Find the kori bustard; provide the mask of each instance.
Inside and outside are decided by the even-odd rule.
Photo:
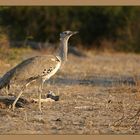
[[[71,36],[79,32],[75,31],[65,31],[61,33],[60,34],[60,45],[61,43],[60,49],[58,55],[47,55],[31,57],[31,58],[25,60],[7,72],[0,80],[0,89],[9,87],[11,83],[12,84],[17,84],[21,83],[22,84],[21,89],[18,95],[12,105],[12,108],[14,111],[16,103],[20,97],[27,86],[31,83],[35,81],[38,83],[38,88],[39,98],[38,96],[39,104],[39,109],[41,112],[41,95],[43,87],[44,82],[47,80],[57,72],[62,64],[64,62],[67,60],[68,46],[68,41]]]

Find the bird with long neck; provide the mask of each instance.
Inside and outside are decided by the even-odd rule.
[[[68,41],[71,36],[78,33],[76,30],[75,32],[69,31],[65,31],[62,33],[60,33],[60,45],[61,45],[59,50],[59,54],[58,54],[60,58],[63,63],[67,61],[68,47]]]
[[[0,80],[0,89],[4,88],[5,87],[10,87],[11,84],[21,84],[21,89],[17,97],[13,103],[12,106],[13,111],[15,108],[16,103],[20,97],[27,86],[31,83],[36,81],[39,85],[38,87],[39,99],[38,97],[39,105],[39,109],[41,112],[41,95],[43,88],[43,86],[44,82],[54,75],[60,68],[61,65],[66,61],[67,61],[68,45],[68,41],[71,36],[77,33],[78,32],[67,31],[65,31],[60,34],[60,45],[61,43],[59,54],[57,55],[44,55],[32,57],[25,60],[13,68],[3,75],[3,76]]]

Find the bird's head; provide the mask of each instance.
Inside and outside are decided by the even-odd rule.
[[[73,35],[78,33],[78,31],[65,31],[61,33],[60,34],[60,40],[62,40],[66,39],[67,40],[68,39]]]

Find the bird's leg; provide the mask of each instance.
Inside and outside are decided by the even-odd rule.
[[[25,91],[25,87],[26,88],[28,84],[24,86],[21,88],[21,90],[19,94],[15,100],[12,105],[12,109],[14,112],[15,106],[18,100],[23,92],[24,89]]]
[[[43,86],[44,82],[42,81],[40,85],[38,90],[39,96],[39,101],[38,99],[39,103],[39,109],[42,113],[41,106],[41,95],[43,88]]]
[[[15,100],[12,105],[12,110],[14,111],[16,103],[20,97],[23,92],[22,89],[19,94]]]

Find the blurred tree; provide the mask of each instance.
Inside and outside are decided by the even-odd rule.
[[[113,49],[125,51],[129,51],[140,52],[139,42],[140,30],[140,24],[139,26],[140,19],[139,15],[140,7],[136,6],[135,7],[129,6],[115,6],[117,7],[111,6],[82,6],[84,7],[76,6],[48,6],[50,7],[41,6],[33,7],[35,6],[25,7],[19,7],[0,7],[0,29],[6,32],[10,39],[11,40],[17,40],[24,41],[30,38],[31,39],[38,42],[43,42],[48,41],[46,42],[56,43],[59,39],[59,33],[64,30],[79,30],[79,38],[74,40],[76,43],[80,43],[85,47],[91,48],[96,46],[102,48],[101,44],[103,40],[115,42]]]

